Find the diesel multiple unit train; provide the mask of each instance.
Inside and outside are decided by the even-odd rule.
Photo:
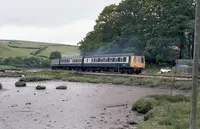
[[[132,54],[106,54],[108,55],[103,55],[85,56],[67,57],[62,57],[58,59],[53,59],[51,62],[51,68],[54,69],[64,69],[69,70],[94,71],[92,72],[99,71],[97,72],[106,71],[110,71],[124,73],[132,74],[133,73],[139,74],[145,67],[145,57]]]

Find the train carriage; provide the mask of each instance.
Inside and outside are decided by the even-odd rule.
[[[57,68],[61,69],[72,70],[81,69],[83,64],[82,59],[84,57],[80,56],[76,56],[74,57],[63,57],[59,59],[55,59],[51,61],[52,66],[51,64],[51,66],[53,69]],[[57,60],[57,64],[56,62]]]

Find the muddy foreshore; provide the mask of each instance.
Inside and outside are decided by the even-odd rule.
[[[143,118],[143,117],[131,111],[132,104],[141,97],[154,94],[170,94],[170,90],[164,89],[146,88],[131,86],[116,85],[102,84],[80,83],[76,83],[64,81],[51,81],[33,82],[27,83],[27,87],[20,88],[16,88],[14,84],[20,78],[0,78],[0,81],[4,88],[0,92],[0,129],[68,129],[114,129],[125,128],[123,129],[133,128],[133,125],[128,125],[127,121],[133,120],[136,122],[140,122]],[[41,91],[36,91],[35,87],[40,84],[41,85],[45,85],[48,89]],[[67,85],[68,89],[66,90],[56,90],[57,85]],[[182,91],[173,91],[173,94],[178,94],[182,93]]]

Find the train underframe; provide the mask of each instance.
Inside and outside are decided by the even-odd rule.
[[[68,66],[70,67],[64,66],[60,67],[52,67],[52,69],[58,69],[71,70],[75,70],[85,72],[100,72],[98,73],[103,72],[115,72],[123,74],[125,73],[130,74],[136,73],[134,74],[140,74],[142,72],[142,68],[123,68],[107,67],[76,67]]]

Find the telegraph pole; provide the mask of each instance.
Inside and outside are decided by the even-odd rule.
[[[200,52],[199,54],[200,37],[200,0],[196,0],[196,10],[195,27],[195,35],[194,48],[193,69],[193,73],[192,78],[193,76],[192,94],[191,107],[190,125],[190,129],[197,129],[197,125],[196,123],[197,119],[196,114],[197,116],[197,103],[198,89],[197,91],[198,87],[198,80],[199,64],[199,56]]]

